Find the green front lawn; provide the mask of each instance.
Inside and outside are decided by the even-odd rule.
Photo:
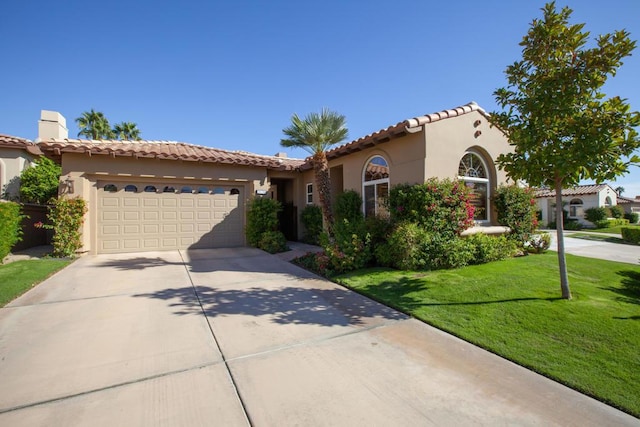
[[[640,225],[636,224],[626,224],[628,225],[617,226],[608,228],[592,229],[586,229],[585,231],[591,232],[616,234],[621,235],[621,231],[622,227],[640,227]]]
[[[25,260],[13,262],[5,265],[0,265],[0,307],[5,305],[54,273],[68,265],[72,261],[57,259],[41,259],[39,260]]]
[[[550,252],[543,255],[535,255],[454,270],[426,272],[404,272],[378,268],[357,271],[336,277],[337,281],[355,290],[538,372],[635,415],[640,417],[640,266],[619,263],[567,255],[570,283],[574,300],[561,300],[556,253]]]

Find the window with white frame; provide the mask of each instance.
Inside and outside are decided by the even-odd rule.
[[[313,202],[313,184],[311,183],[307,183],[306,186],[306,204],[312,204]]]
[[[380,215],[386,215],[387,212],[386,203],[389,193],[389,167],[387,161],[381,156],[374,156],[367,162],[363,171],[363,185],[364,213],[366,217]]]
[[[569,206],[569,218],[579,218],[584,216],[583,203],[582,199],[577,198],[575,198],[570,201]]]
[[[471,203],[474,207],[474,221],[489,221],[489,178],[484,160],[478,154],[471,152],[466,152],[459,163],[458,178],[463,181],[470,190],[471,194]]]

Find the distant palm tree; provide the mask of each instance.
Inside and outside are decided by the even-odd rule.
[[[297,114],[292,115],[291,122],[293,123],[282,131],[289,138],[281,139],[281,145],[285,147],[296,147],[301,148],[311,153],[315,179],[315,185],[318,192],[324,220],[328,233],[332,235],[333,223],[333,216],[331,204],[331,187],[328,162],[325,151],[331,146],[344,140],[348,137],[348,130],[346,126],[346,117],[324,107],[321,113],[311,113],[301,120]]]
[[[139,140],[141,132],[137,127],[137,124],[132,122],[122,122],[114,125],[113,131],[115,138],[123,140]]]
[[[625,188],[621,186],[619,186],[615,188],[615,192],[616,192],[618,196],[622,196],[625,190]]]
[[[80,130],[77,136],[85,136],[91,139],[109,139],[113,137],[112,131],[108,121],[104,114],[91,109],[89,112],[85,112],[79,117],[75,119],[75,120]]]

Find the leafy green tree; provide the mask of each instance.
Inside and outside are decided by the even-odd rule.
[[[90,139],[110,139],[114,137],[114,135],[108,120],[102,112],[98,112],[92,109],[88,112],[85,112],[79,117],[75,119],[75,120],[80,130],[77,136],[85,136]]]
[[[137,124],[132,122],[122,122],[114,125],[113,132],[115,138],[123,140],[139,140],[141,132],[137,127]]]
[[[494,91],[496,102],[504,111],[492,114],[492,122],[506,133],[515,152],[499,156],[497,160],[500,167],[514,180],[524,180],[531,186],[548,186],[556,191],[556,218],[562,218],[562,189],[575,186],[582,180],[590,179],[598,182],[612,180],[628,171],[629,165],[640,160],[633,152],[640,144],[636,128],[640,123],[640,113],[631,111],[628,103],[617,96],[606,99],[602,89],[609,76],[614,76],[623,61],[635,48],[636,42],[631,40],[627,31],[621,30],[597,37],[594,47],[586,48],[590,33],[583,31],[584,24],[569,24],[572,10],[566,7],[558,12],[552,2],[543,6],[543,19],[534,19],[522,41],[522,59],[506,68],[508,86]],[[557,224],[559,266],[562,298],[571,299],[566,265],[562,222]]]
[[[318,191],[320,205],[322,209],[323,217],[328,233],[332,235],[333,215],[331,203],[331,187],[328,163],[325,152],[331,146],[345,140],[348,136],[345,117],[324,107],[321,113],[310,113],[303,120],[295,113],[291,119],[292,125],[282,130],[287,137],[281,140],[281,145],[285,147],[295,147],[304,149],[312,155],[312,160],[315,184]]]
[[[51,160],[45,157],[40,157],[33,165],[23,170],[20,176],[20,200],[24,203],[47,204],[52,198],[56,198],[58,194],[59,181],[61,173],[61,167]]]

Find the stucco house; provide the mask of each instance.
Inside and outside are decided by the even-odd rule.
[[[584,218],[584,214],[585,210],[593,207],[610,207],[618,204],[618,197],[616,192],[609,184],[597,184],[595,185],[580,185],[573,188],[562,190],[562,197],[564,209],[568,211],[568,218],[577,220],[582,224],[588,226],[594,226]],[[556,194],[555,190],[545,189],[541,189],[536,191],[535,195],[538,208],[542,215],[541,223],[545,225],[555,220],[555,200]]]
[[[303,234],[299,213],[308,204],[316,203],[318,198],[313,182],[313,171],[309,160],[288,158],[283,154],[266,156],[240,151],[229,151],[178,142],[158,141],[126,141],[69,139],[63,122],[41,130],[36,143],[46,155],[60,162],[62,168],[61,193],[84,198],[89,206],[83,230],[84,250],[93,253],[136,252],[190,248],[241,246],[245,244],[244,236],[246,201],[253,196],[274,197],[286,206],[282,226],[287,238],[294,239]],[[512,150],[503,132],[489,125],[486,114],[475,102],[460,107],[405,120],[328,151],[333,196],[351,188],[363,195],[365,215],[383,214],[385,200],[391,186],[401,183],[420,183],[431,177],[462,179],[474,190],[477,226],[482,227],[494,225],[496,216],[490,198],[498,185],[507,181],[505,173],[497,169],[494,160],[499,154]],[[42,112],[47,121],[58,113]]]
[[[0,134],[0,198],[7,200],[18,200],[19,196],[20,180],[20,176],[23,170],[33,163],[36,158],[42,154],[38,146],[26,139],[8,135]]]

